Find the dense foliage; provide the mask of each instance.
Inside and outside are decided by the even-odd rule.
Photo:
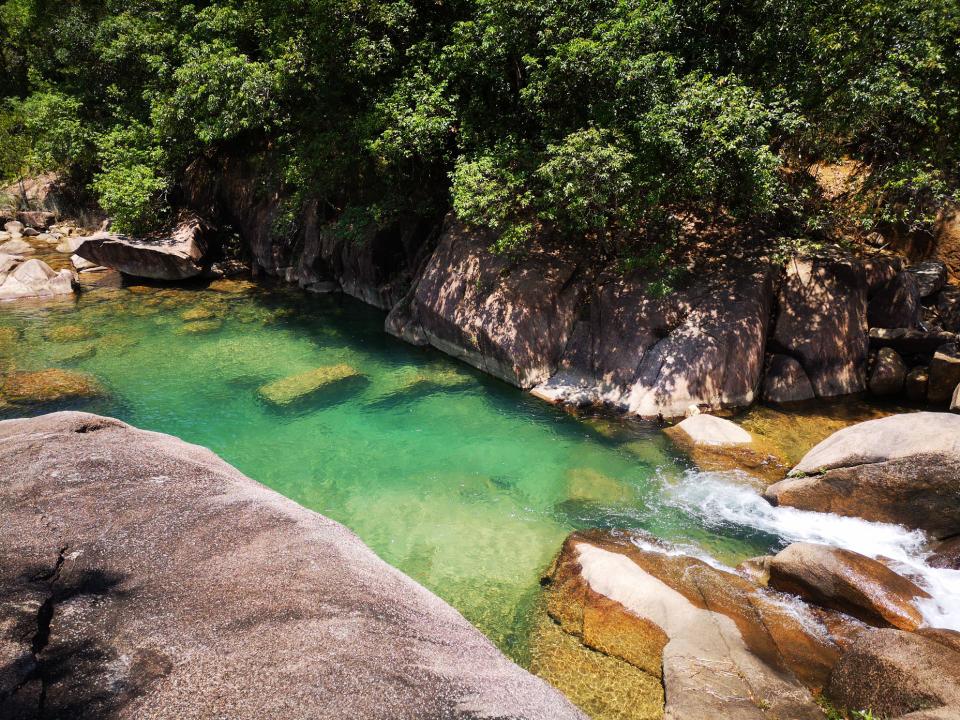
[[[861,164],[864,182],[846,212],[863,228],[883,222],[922,228],[957,190],[960,177],[960,2],[954,0],[250,0],[1,0],[0,5],[0,176],[54,168],[91,187],[105,210],[124,228],[145,227],[162,219],[183,169],[199,154],[264,152],[281,159],[275,170],[295,198],[320,198],[330,217],[380,221],[399,212],[436,212],[452,207],[467,221],[497,229],[503,248],[521,248],[536,220],[546,220],[575,237],[598,241],[641,226],[673,208],[788,224],[799,233],[820,231],[826,222],[803,172],[811,162],[851,158]]]

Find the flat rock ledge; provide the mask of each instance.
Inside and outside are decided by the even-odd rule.
[[[36,418],[0,421],[0,604],[0,717],[11,719],[39,716],[80,718],[462,718],[493,717],[561,719],[585,717],[559,693],[511,662],[449,605],[377,557],[348,529],[250,480],[209,451],[165,435],[139,430],[113,419],[65,411]]]

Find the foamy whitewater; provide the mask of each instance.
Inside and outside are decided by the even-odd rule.
[[[679,481],[664,483],[664,502],[681,508],[688,513],[699,518],[706,527],[718,528],[732,526],[757,530],[779,537],[785,545],[794,542],[818,543],[851,550],[872,558],[885,558],[892,568],[911,579],[930,593],[932,599],[916,601],[916,605],[929,626],[960,630],[960,571],[932,568],[924,560],[930,553],[926,534],[896,525],[870,522],[865,520],[771,505],[755,490],[727,474],[696,471],[687,471]]]

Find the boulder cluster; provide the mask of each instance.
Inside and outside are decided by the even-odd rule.
[[[32,238],[39,242],[57,244],[60,240],[56,234],[47,232],[53,217],[51,213],[41,212],[22,212],[17,214],[17,219],[5,221],[0,237],[0,300],[14,300],[24,298],[43,298],[73,294],[75,276],[68,268],[56,272],[46,263],[38,259],[25,257],[35,252],[33,245],[23,238]]]

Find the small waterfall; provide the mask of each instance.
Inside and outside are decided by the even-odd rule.
[[[930,600],[918,600],[916,604],[929,626],[960,630],[960,571],[932,568],[924,560],[930,554],[927,535],[920,531],[911,531],[901,526],[791,508],[770,506],[757,491],[727,474],[689,470],[680,479],[664,484],[664,503],[680,508],[706,527],[719,532],[744,531],[761,532],[771,536],[773,551],[792,542],[818,543],[847,549],[875,559],[882,559],[896,571],[912,579],[933,596]]]

